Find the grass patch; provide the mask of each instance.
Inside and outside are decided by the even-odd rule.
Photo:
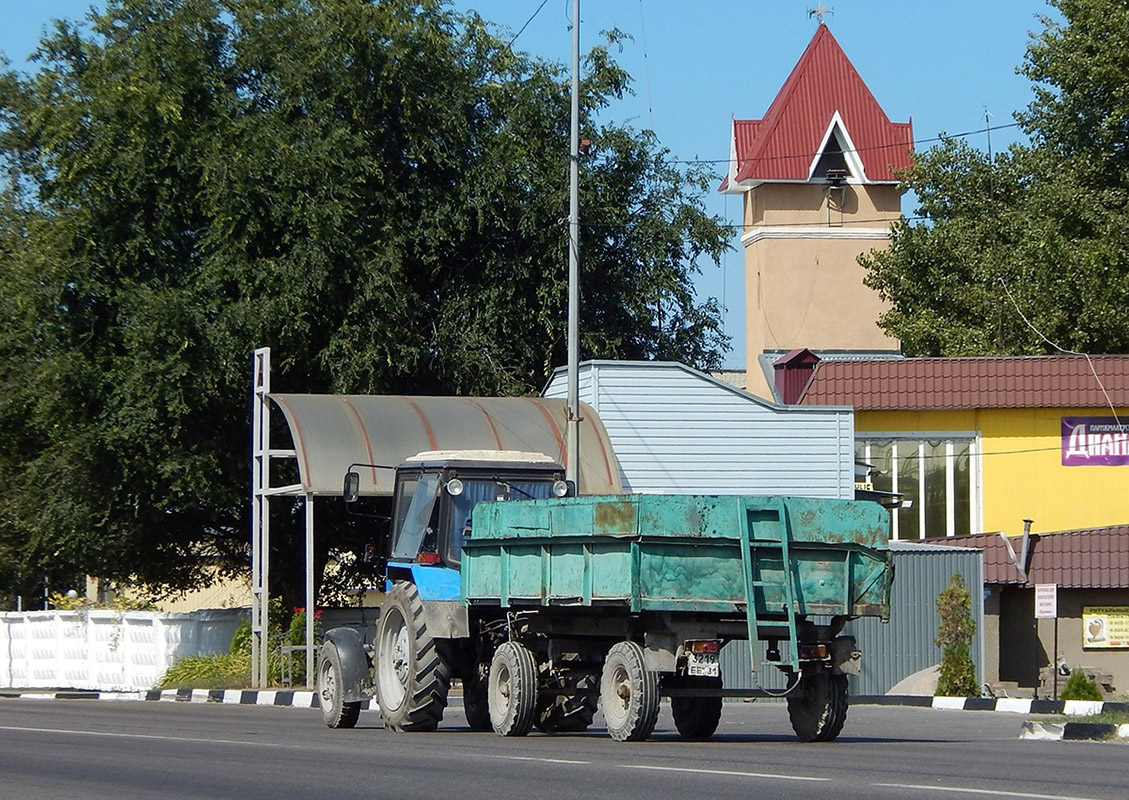
[[[207,656],[190,656],[181,659],[169,668],[159,685],[160,689],[240,689],[245,688],[250,684],[251,670],[250,654],[238,653],[226,653]]]

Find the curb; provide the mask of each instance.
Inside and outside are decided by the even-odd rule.
[[[92,690],[0,690],[0,699],[49,700],[118,700],[191,702],[314,708],[319,708],[317,693],[312,691],[274,690],[231,690],[172,689],[162,690],[112,692]],[[920,696],[912,695],[890,696],[857,695],[849,698],[850,705],[875,705],[920,707],[949,710],[988,711],[1024,714],[1047,714],[1071,716],[1090,716],[1106,712],[1129,713],[1129,703],[1093,701],[1058,701],[1015,698],[977,698]],[[373,700],[362,701],[361,709],[370,710],[377,706]]]
[[[1100,740],[1116,738],[1129,738],[1129,724],[1120,725],[1095,723],[1050,723],[1026,721],[1019,738],[1025,739],[1048,740]]]
[[[309,708],[319,708],[317,693],[309,691],[271,690],[218,690],[178,689],[122,692],[82,691],[0,691],[0,699],[43,700],[98,700],[211,703]],[[361,708],[367,710],[377,707],[373,701],[362,701]]]
[[[94,700],[208,703],[308,708],[320,708],[317,692],[282,690],[219,690],[177,689],[123,692],[67,690],[63,691],[0,691],[0,699],[39,700]],[[950,710],[987,711],[1024,714],[1057,714],[1069,716],[1086,716],[1109,712],[1129,713],[1129,703],[1082,701],[1057,701],[1014,698],[972,698],[916,696],[863,696],[850,697],[852,705],[907,706]],[[1018,738],[1040,740],[1094,740],[1118,738],[1129,739],[1129,725],[1072,722],[1062,723],[1039,722],[1027,720]],[[378,708],[374,700],[366,700],[360,704],[364,711]]]
[[[888,705],[926,707],[949,710],[990,711],[1024,714],[1053,714],[1071,716],[1089,716],[1108,712],[1129,713],[1129,703],[1101,701],[1070,701],[1038,700],[1019,698],[981,698],[914,696],[853,696],[848,699],[851,704]]]

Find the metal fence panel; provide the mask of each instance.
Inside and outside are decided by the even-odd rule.
[[[935,644],[939,626],[936,602],[938,594],[948,586],[954,574],[961,574],[972,595],[972,613],[977,632],[972,645],[972,657],[980,682],[984,683],[982,553],[978,550],[892,543],[895,573],[891,598],[891,621],[885,625],[875,618],[862,618],[849,622],[844,632],[855,636],[864,655],[862,675],[850,677],[850,693],[856,695],[883,695],[907,676],[939,663],[942,651]],[[744,641],[731,643],[722,650],[721,667],[726,688],[755,688],[757,684],[751,675],[749,645]],[[763,663],[764,643],[757,643],[757,656],[763,662],[758,684],[763,688],[780,689],[784,687],[783,679],[776,669]]]

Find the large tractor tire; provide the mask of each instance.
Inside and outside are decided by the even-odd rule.
[[[423,620],[423,606],[415,586],[407,582],[396,582],[387,596],[381,613],[377,636],[375,682],[376,694],[385,727],[395,731],[429,731],[437,728],[446,707],[450,685],[450,669],[436,641],[429,633]]]
[[[822,672],[802,677],[798,689],[787,700],[790,720],[795,733],[802,742],[825,742],[834,740],[842,730],[847,714],[847,676]]]
[[[528,649],[519,643],[510,641],[499,646],[492,659],[488,681],[488,696],[489,714],[493,729],[499,736],[525,736],[532,729],[537,699],[537,671],[534,656]]]
[[[643,648],[635,642],[626,641],[615,644],[607,654],[601,676],[600,696],[603,714],[611,737],[617,741],[638,741],[646,739],[654,729],[658,718],[660,703],[659,679],[657,673],[646,668]]]
[[[677,729],[682,737],[689,740],[705,740],[712,736],[718,727],[722,715],[723,699],[720,695],[715,697],[671,696],[672,715]],[[676,684],[678,688],[697,689],[721,689],[722,683],[720,678],[685,677],[678,680]]]
[[[322,719],[329,728],[354,728],[358,720],[361,702],[343,702],[344,684],[340,657],[336,645],[328,641],[321,649],[319,659],[318,680],[318,696]]]

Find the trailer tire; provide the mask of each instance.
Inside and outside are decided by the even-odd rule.
[[[654,729],[658,718],[660,702],[658,673],[647,668],[642,647],[634,642],[626,641],[615,644],[607,654],[601,676],[600,693],[603,714],[611,737],[617,741],[638,741],[646,739]]]
[[[672,696],[671,701],[672,715],[677,729],[682,738],[690,740],[704,740],[710,738],[715,732],[720,722],[723,704],[723,698],[719,695],[715,697]],[[720,691],[722,684],[721,678],[684,677],[677,680],[675,684],[678,688],[715,689]]]
[[[788,697],[788,712],[793,729],[800,740],[806,742],[828,742],[836,738],[842,730],[847,714],[847,676],[821,672],[802,677],[797,692]]]
[[[345,688],[340,656],[334,643],[325,643],[320,652],[318,675],[318,697],[321,714],[326,725],[331,728],[354,728],[358,720],[361,702],[344,702],[343,697]]]
[[[395,583],[388,593],[381,613],[377,635],[375,682],[376,693],[385,727],[395,731],[429,731],[437,728],[446,707],[450,685],[450,668],[437,641],[429,634],[423,619],[423,604],[413,583],[399,581]]]
[[[473,668],[475,674],[463,680],[463,693],[464,713],[469,727],[474,730],[491,730],[492,726],[489,709],[488,698],[488,679],[481,676],[478,671],[480,667],[476,664]]]
[[[525,736],[532,729],[537,699],[537,672],[535,660],[529,649],[519,643],[510,641],[499,646],[492,659],[488,681],[488,701],[490,721],[495,732],[501,736]]]

